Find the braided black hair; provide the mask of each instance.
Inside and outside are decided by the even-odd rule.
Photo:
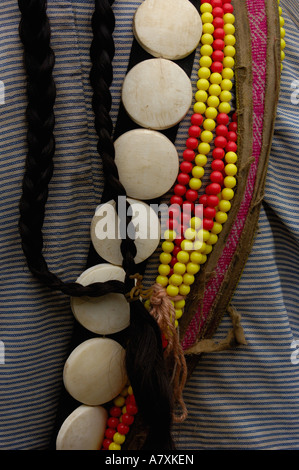
[[[19,226],[23,250],[30,270],[34,276],[51,289],[60,291],[69,296],[85,296],[96,297],[112,292],[123,294],[131,289],[133,281],[130,276],[136,272],[135,262],[136,248],[134,241],[127,236],[121,243],[121,249],[126,277],[125,282],[111,281],[83,286],[78,283],[65,283],[50,271],[42,254],[43,246],[42,230],[48,193],[48,185],[53,173],[53,158],[55,150],[55,140],[53,134],[55,121],[53,108],[55,103],[56,91],[52,73],[55,59],[50,44],[50,26],[46,10],[47,0],[18,0],[21,16],[19,32],[24,48],[24,64],[27,76],[28,104],[26,114],[28,129],[27,135],[28,149],[20,203],[20,215]],[[170,431],[173,401],[166,365],[164,361],[160,328],[139,300],[131,303],[131,320],[126,349],[126,361],[127,373],[132,386],[141,417],[148,432],[144,447],[148,449],[174,449]],[[90,50],[92,66],[90,74],[90,80],[93,90],[92,105],[95,117],[95,126],[98,137],[97,149],[102,159],[107,191],[117,203],[118,196],[126,196],[125,190],[120,182],[116,165],[114,159],[113,128],[110,116],[111,102],[110,86],[113,78],[112,61],[114,54],[113,34],[115,22],[111,4],[108,0],[95,0],[95,9],[92,19],[93,40]],[[132,219],[126,214],[126,227]]]

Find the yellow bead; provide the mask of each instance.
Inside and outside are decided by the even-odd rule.
[[[217,117],[218,113],[217,109],[215,107],[211,107],[211,106],[206,109],[205,116],[209,119],[215,119]]]
[[[223,79],[226,79],[231,80],[234,76],[234,72],[232,68],[229,68],[227,67],[222,70],[222,75]]]
[[[201,39],[201,43],[204,45],[210,45],[212,44],[214,39],[212,35],[213,34],[206,33],[202,35]]]
[[[234,58],[229,56],[225,56],[227,57],[224,57],[223,62],[223,66],[226,68],[233,68],[235,63]]]
[[[226,102],[221,102],[219,105],[218,109],[220,113],[222,113],[229,114],[231,110],[231,106],[230,103]]]
[[[224,179],[224,186],[227,188],[234,188],[236,185],[236,181],[235,177],[231,176],[226,176]]]
[[[203,24],[206,23],[212,23],[214,18],[213,19],[213,15],[209,12],[206,12],[201,15],[202,22]]]
[[[237,160],[237,154],[234,152],[230,151],[225,154],[225,161],[228,163],[235,163]]]
[[[170,284],[174,286],[179,286],[182,282],[183,279],[181,275],[177,274],[174,274],[170,277],[169,282]]]
[[[200,154],[207,155],[210,151],[211,148],[209,144],[204,142],[201,142],[198,147],[198,150]]]
[[[223,102],[230,102],[232,98],[232,94],[227,90],[223,90],[220,94],[220,100]]]
[[[206,105],[202,102],[196,102],[193,107],[194,113],[203,114],[205,113],[206,109]]]
[[[211,73],[209,68],[207,67],[200,67],[198,71],[198,75],[199,79],[207,79],[209,78]]]
[[[197,234],[198,239],[204,241],[202,242],[206,242],[208,240],[209,236],[209,231],[205,229],[200,230],[202,231],[198,231],[198,236]]]
[[[226,46],[225,46],[223,51],[225,56],[234,57],[236,52],[235,47],[233,46],[228,46],[230,45]]]
[[[204,255],[206,255],[210,254],[213,248],[214,247],[210,244],[207,244],[205,250]]]
[[[210,107],[212,107],[217,108],[219,105],[220,101],[218,97],[214,95],[210,96],[209,96],[207,101],[207,105]]]
[[[183,279],[183,283],[188,286],[193,284],[195,279],[193,275],[188,273],[186,273],[185,275],[184,273]]]
[[[125,405],[125,398],[121,396],[116,397],[113,401],[114,405],[118,407],[121,407]]]
[[[204,264],[207,260],[207,256],[204,254],[202,254],[202,259],[200,264]]]
[[[201,227],[202,221],[199,217],[192,217],[190,221],[190,225],[193,229],[197,230]]]
[[[156,278],[156,282],[162,286],[162,287],[166,287],[168,284],[168,277],[166,276],[158,275]]]
[[[181,275],[185,273],[186,271],[186,265],[183,263],[178,262],[176,263],[175,264],[173,268],[174,273],[177,274]]]
[[[213,245],[217,243],[218,239],[218,238],[217,234],[215,234],[211,233],[208,241],[207,242],[208,245]]]
[[[205,34],[213,34],[215,28],[214,27],[212,23],[204,23],[202,26],[202,33]]]
[[[286,45],[286,43],[284,39],[281,39],[281,49],[285,49]]]
[[[197,154],[195,158],[195,162],[198,167],[204,167],[207,163],[207,159],[206,155],[202,154]]]
[[[129,386],[128,389],[128,393],[129,395],[133,395],[133,390],[131,386]]]
[[[221,89],[226,91],[230,91],[231,90],[233,85],[231,80],[227,79],[223,79],[221,83]]]
[[[194,242],[194,250],[200,252],[201,252],[205,249],[206,243],[202,241],[198,240]]]
[[[209,86],[209,81],[206,79],[202,78],[197,81],[197,89],[200,90],[204,90],[204,91],[208,90]],[[197,100],[200,101],[202,100]]]
[[[168,295],[168,296],[172,297],[176,297],[177,296],[179,292],[179,288],[176,286],[172,285],[168,285],[166,289],[166,291]]]
[[[215,216],[215,220],[219,223],[223,224],[227,221],[228,215],[227,217],[227,213],[220,211],[218,211]]]
[[[161,253],[160,256],[160,261],[161,263],[166,265],[170,263],[172,258],[171,254],[167,253]]]
[[[200,264],[200,263],[202,259],[202,254],[198,252],[193,252],[190,257],[191,263],[188,263],[187,267],[187,269],[189,264],[192,265],[196,265]],[[192,274],[196,274],[191,271],[190,273]]]
[[[284,38],[285,36],[285,29],[281,27],[280,30],[280,34],[281,38]]]
[[[178,326],[178,320],[177,321],[176,319],[174,324],[176,329]]]
[[[210,56],[203,56],[201,57],[199,62],[201,67],[205,67],[209,68],[211,66],[212,62],[212,60]]]
[[[165,240],[170,241],[175,240],[176,236],[176,232],[173,230],[167,230],[164,232],[164,236]]]
[[[230,23],[226,23],[223,28],[226,35],[233,35],[235,33],[235,29],[234,25]]]
[[[186,285],[182,284],[179,289],[179,291],[180,295],[185,296],[189,294],[190,290],[190,286],[188,285]]]
[[[181,243],[181,247],[183,251],[192,251],[193,249],[193,242],[190,240],[183,240]]]
[[[233,199],[234,195],[234,193],[233,189],[229,188],[224,188],[222,191],[221,195],[223,199],[228,200],[229,200]]]
[[[125,435],[123,435],[118,432],[116,432],[113,436],[113,440],[115,443],[120,445],[124,443],[126,438]]]
[[[182,263],[186,263],[185,264],[189,261],[189,253],[183,250],[179,251],[181,252],[178,252],[177,256],[177,260]]]
[[[221,92],[221,87],[217,84],[212,84],[211,86],[210,84],[209,91],[210,95],[215,96],[219,96]]]
[[[211,84],[220,84],[222,80],[222,75],[219,73],[216,72],[211,74],[210,79]]]
[[[224,41],[225,45],[230,45],[234,46],[236,42],[235,36],[231,34],[227,34],[226,36],[225,34]]]
[[[185,300],[183,299],[181,300],[179,300],[175,302],[175,308],[178,309],[183,309],[185,306]]]
[[[282,9],[279,5],[278,11],[279,9],[279,14],[281,17],[282,13]]]
[[[190,189],[195,190],[199,190],[201,188],[202,184],[201,180],[198,178],[195,177],[190,179],[189,184]]]
[[[192,170],[192,174],[194,177],[195,178],[199,178],[199,179],[203,177],[205,172],[203,167],[201,166],[194,166]]]
[[[203,45],[200,49],[200,52],[202,56],[211,56],[213,52],[213,49],[211,45],[205,44],[207,45]]]
[[[213,9],[211,4],[207,3],[203,3],[202,5],[201,3],[200,9],[201,13],[210,12],[212,12],[212,8]]]
[[[174,246],[173,242],[168,241],[164,241],[162,244],[162,250],[166,253],[171,253],[173,251],[174,247]]]
[[[151,308],[151,304],[149,299],[145,301],[144,304],[145,307],[149,312]]]
[[[112,442],[109,446],[109,450],[121,450],[121,446],[120,445],[115,443],[116,442]]]
[[[175,317],[176,319],[180,319],[181,318],[183,314],[183,310],[181,309],[175,309]]]
[[[235,20],[235,19],[234,15],[230,13],[227,13],[223,15],[223,20],[225,24],[229,23],[230,24],[234,24]]]
[[[216,125],[215,121],[212,119],[205,119],[203,123],[203,126],[205,130],[212,131],[215,129]]]
[[[227,176],[235,176],[237,172],[237,166],[235,164],[231,163],[230,163],[225,166],[225,172]]]
[[[186,229],[184,235],[186,240],[194,240],[196,236],[196,230],[190,227]]]
[[[223,200],[220,201],[218,207],[220,211],[224,212],[228,212],[231,208],[231,203],[228,201],[223,199]]]
[[[281,15],[279,19],[280,23],[280,27],[283,27],[285,22],[283,17]]]
[[[191,275],[195,275],[199,270],[199,263],[197,263],[189,262],[187,265],[187,273]],[[200,257],[203,255],[200,253],[193,252],[196,254],[200,256]],[[200,258],[200,262],[201,260],[202,258]],[[184,282],[186,283],[185,280]]]
[[[201,138],[202,142],[209,143],[213,140],[213,133],[211,131],[205,130],[201,133]]]
[[[211,233],[213,233],[217,235],[220,233],[221,233],[222,229],[223,229],[222,225],[217,222],[214,222],[213,229],[212,227]]]
[[[283,61],[285,58],[285,54],[283,50],[281,50],[281,60]]]
[[[121,395],[125,397],[128,395],[128,387],[126,387],[121,391]]]
[[[161,276],[168,276],[168,275],[170,271],[170,266],[165,264],[160,264],[158,268],[158,271]]]

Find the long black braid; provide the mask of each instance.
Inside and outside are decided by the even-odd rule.
[[[19,225],[23,250],[30,270],[34,276],[51,289],[60,291],[69,296],[100,296],[111,292],[120,293],[128,292],[132,286],[133,280],[129,277],[136,272],[134,259],[136,254],[136,247],[134,241],[128,237],[121,242],[121,249],[126,277],[125,283],[114,281],[95,283],[85,287],[77,283],[66,283],[50,272],[42,254],[43,246],[42,230],[49,183],[53,173],[53,158],[55,150],[55,140],[53,134],[55,121],[53,109],[56,95],[55,85],[52,74],[55,60],[50,44],[50,26],[46,11],[47,0],[18,0],[21,16],[19,32],[24,48],[24,63],[27,76],[27,86],[28,102],[26,113],[28,128],[27,138],[28,146],[22,196],[20,202],[20,218]],[[167,370],[163,358],[163,351],[159,327],[140,301],[131,302],[131,321],[128,340],[126,346],[126,361],[127,373],[132,386],[141,417],[148,432],[143,448],[150,449],[170,449],[174,447],[170,431],[173,401]],[[90,51],[92,66],[90,77],[93,93],[92,105],[95,117],[95,126],[98,137],[97,149],[102,159],[107,191],[110,191],[113,199],[127,195],[119,180],[117,168],[114,159],[113,128],[110,116],[111,102],[110,86],[113,78],[112,61],[114,54],[113,34],[115,21],[110,1],[106,0],[95,0],[95,10],[92,18],[93,40]],[[126,214],[126,227],[132,219]]]

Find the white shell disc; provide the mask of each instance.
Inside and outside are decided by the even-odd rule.
[[[81,405],[70,414],[63,423],[57,436],[56,443],[56,450],[100,450],[103,443],[108,415],[106,409],[100,406],[92,406]]]
[[[120,250],[121,242],[127,231],[129,237],[133,238],[135,233],[135,244],[137,251],[135,258],[136,265],[146,259],[155,251],[159,244],[160,238],[160,223],[157,213],[148,205],[141,201],[129,198],[127,199],[131,206],[132,214],[132,224],[135,230],[129,227],[126,231],[126,225],[122,226],[116,212],[116,205],[114,201],[110,201],[98,207],[92,220],[91,227],[91,240],[95,249],[100,256],[108,262],[121,267],[123,258]],[[126,214],[126,198],[120,198],[119,206],[119,210],[122,214]],[[125,217],[121,216],[122,219],[125,223]]]
[[[144,60],[133,67],[127,74],[123,82],[122,95],[122,100],[125,108],[131,119],[142,127],[157,130],[161,130],[169,128],[179,123],[186,115],[192,103],[192,87],[189,78],[180,66],[169,60],[160,58]]]
[[[94,298],[90,297],[71,297],[71,307],[74,315],[77,320],[81,324],[87,329],[98,334],[113,334],[122,330],[128,327],[130,322],[130,308],[128,303],[122,294],[116,294],[112,293],[99,297]],[[124,282],[125,278],[125,271],[118,266],[114,266],[110,264],[102,264],[91,267],[81,274],[76,281],[85,286],[97,282],[104,282],[112,280],[116,280]]]
[[[178,173],[179,163],[178,155],[175,146],[166,136],[159,132],[146,129],[135,129],[122,134],[115,142],[115,160],[119,173],[119,177],[121,182],[125,188],[128,196],[133,198],[142,200],[153,199],[163,195],[171,188],[175,181]]]
[[[112,339],[104,338],[92,338],[82,343],[74,349],[68,358],[64,366],[63,377],[64,385],[69,394],[75,399],[83,404],[96,406],[108,402],[117,396],[126,384],[125,357],[125,350],[121,345]]]
[[[196,8],[191,4],[189,0],[145,0],[138,8],[135,14],[133,24],[133,29],[135,37],[142,47],[148,52],[155,57],[162,57],[167,59],[176,60],[181,59],[187,56],[196,49],[200,41],[202,32],[202,22],[199,14]]]

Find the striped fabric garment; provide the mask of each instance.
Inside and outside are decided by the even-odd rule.
[[[178,449],[299,449],[299,364],[291,362],[292,342],[299,339],[297,252],[298,235],[296,150],[298,146],[298,106],[295,85],[299,90],[298,51],[298,4],[296,0],[281,0],[286,25],[287,43],[276,127],[269,167],[265,199],[261,213],[256,241],[234,297],[233,304],[242,315],[248,346],[232,351],[204,355],[186,387],[185,398],[190,413],[186,422],[174,428]],[[22,253],[18,228],[18,209],[26,150],[26,129],[24,115],[26,104],[22,49],[18,36],[19,13],[16,0],[2,0],[0,7],[0,79],[5,85],[5,103],[0,105],[0,168],[1,174],[0,197],[1,222],[0,227],[0,343],[0,443],[0,449],[48,449],[61,387],[61,375],[71,336],[73,321],[68,299],[41,286],[30,276]],[[48,10],[52,31],[52,45],[56,55],[56,63],[54,73],[57,89],[55,137],[57,142],[54,177],[51,182],[44,229],[45,243],[44,252],[50,268],[65,281],[74,281],[85,268],[89,244],[89,230],[91,217],[100,200],[103,186],[102,165],[96,150],[97,141],[91,106],[92,93],[89,82],[89,49],[92,37],[90,23],[93,6],[93,0],[48,0]],[[113,5],[116,17],[113,98],[112,118],[116,122],[122,82],[125,75],[133,36],[131,27],[133,14],[141,1],[116,0]],[[180,127],[176,144],[181,155],[186,137],[189,119],[188,114]],[[158,260],[157,252],[148,265],[146,282],[150,284],[156,275]],[[224,319],[216,335],[216,339],[224,337],[230,324],[228,319]],[[196,82],[196,64],[191,78]]]

